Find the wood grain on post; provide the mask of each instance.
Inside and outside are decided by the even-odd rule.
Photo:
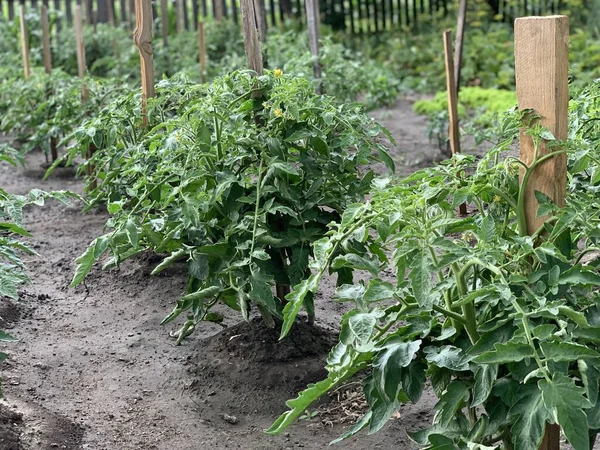
[[[155,96],[154,83],[154,70],[152,40],[152,30],[153,22],[151,0],[135,0],[136,26],[134,32],[134,41],[140,55],[142,87],[142,124],[144,127],[148,125],[147,110],[147,99]]]
[[[458,95],[456,87],[456,82],[454,78],[454,67],[452,45],[451,31],[447,30],[443,34],[445,57],[446,79],[446,84],[448,101],[449,123],[449,139],[451,152],[452,156],[461,152],[460,145],[460,135],[458,111]],[[462,203],[458,208],[459,215],[463,216],[467,214],[466,204]]]
[[[460,90],[461,73],[463,54],[463,46],[466,22],[467,4],[467,0],[460,0],[457,24],[457,32],[455,44],[454,75],[457,95]]]
[[[262,75],[263,71],[263,63],[257,26],[256,17],[253,0],[241,0],[240,4],[242,17],[243,30],[245,49],[248,61],[248,65],[251,70],[255,71],[258,75]]]
[[[567,136],[567,119],[569,95],[568,88],[568,54],[569,22],[567,16],[524,17],[515,21],[515,59],[516,89],[519,109],[533,109],[540,116],[539,123],[545,127],[559,140],[565,140]],[[565,202],[567,174],[567,156],[563,154],[554,157],[543,163],[535,169],[529,180],[525,194],[525,208],[528,232],[532,234],[543,224],[545,217],[537,217],[538,203],[533,192],[539,191],[547,195],[559,206],[564,206]],[[521,129],[520,140],[520,159],[528,166],[533,160],[535,149],[533,140]],[[537,150],[538,157],[550,153],[545,142],[541,142]]]
[[[168,35],[168,7],[167,0],[160,0],[161,13],[161,17],[160,17],[163,46],[167,47]]]
[[[52,71],[51,53],[50,42],[50,32],[48,16],[48,8],[45,1],[41,7],[41,17],[42,39],[42,49],[44,69],[46,74],[50,75]]]
[[[259,39],[263,46],[266,45],[267,37],[267,29],[265,8],[265,4],[264,0],[254,0],[254,6],[256,17],[256,21],[257,27],[259,34]]]
[[[198,25],[198,33],[199,53],[200,75],[200,79],[201,83],[206,83],[206,46],[205,37],[204,22],[199,20]]]
[[[316,87],[316,91],[318,94],[322,94],[321,76],[321,66],[319,58],[320,21],[319,20],[319,0],[305,0],[306,9],[307,27],[308,28],[310,49],[313,60],[313,75],[317,83]]]
[[[22,55],[24,71],[24,75],[26,79],[30,76],[31,72],[30,67],[29,48],[29,44],[27,28],[25,16],[25,6],[24,1],[21,1],[20,6],[20,23],[21,43]]]

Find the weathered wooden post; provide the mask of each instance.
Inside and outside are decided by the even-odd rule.
[[[52,69],[51,56],[50,33],[48,14],[48,0],[44,0],[41,7],[41,17],[42,39],[42,52],[44,68],[46,74],[51,76]]]
[[[259,75],[262,75],[263,71],[263,63],[257,24],[256,21],[256,15],[253,0],[241,0],[241,9],[245,47],[249,68],[254,71]]]
[[[454,75],[454,66],[452,46],[451,31],[447,30],[443,34],[445,56],[446,82],[448,102],[449,122],[449,141],[451,153],[453,155],[460,153],[460,135],[458,111],[458,101],[457,84]],[[467,214],[466,204],[459,205],[458,211],[459,215],[463,216]]]
[[[454,75],[457,95],[460,90],[461,73],[464,42],[464,38],[466,22],[467,4],[467,0],[460,0],[457,24],[457,32],[455,44]]]
[[[524,17],[515,21],[515,61],[517,97],[519,109],[534,109],[540,116],[539,123],[545,127],[559,140],[567,139],[567,119],[569,95],[568,88],[568,54],[569,22],[567,16]],[[543,224],[545,217],[537,217],[538,204],[534,194],[536,190],[544,193],[559,206],[565,205],[567,158],[563,153],[543,163],[532,173],[527,186],[525,201],[528,232],[533,233]],[[531,137],[521,131],[520,140],[520,158],[527,166],[533,161],[535,148]],[[541,142],[537,150],[539,157],[549,153],[545,142]]]
[[[319,18],[319,0],[305,0],[306,9],[307,25],[309,36],[309,42],[311,54],[313,58],[313,75],[316,81],[316,91],[319,95],[323,93],[323,88],[321,80],[321,66],[319,58],[320,21]]]
[[[85,47],[83,37],[83,24],[81,6],[77,5],[75,9],[75,30],[76,46],[78,70],[78,75],[81,80],[85,78],[87,69],[86,64],[86,60]],[[87,169],[90,176],[92,176],[94,172],[94,166],[89,161],[92,157],[95,150],[94,144],[90,144],[87,153],[88,165]],[[89,94],[86,84],[82,82],[81,87],[81,99],[82,103],[88,102]],[[91,186],[93,190],[96,186],[96,181],[92,179]]]
[[[198,30],[199,50],[200,77],[200,83],[206,83],[206,47],[205,36],[204,23],[201,19],[197,25]]]
[[[142,124],[144,127],[148,125],[147,110],[147,99],[155,96],[154,83],[154,70],[152,40],[152,28],[153,22],[151,0],[135,0],[135,8],[136,26],[134,32],[134,41],[140,55],[141,74],[142,86]]]
[[[534,109],[540,116],[539,123],[545,127],[559,140],[567,139],[568,128],[568,54],[569,22],[567,16],[524,17],[515,21],[515,63],[517,96],[519,109]],[[559,206],[565,205],[567,174],[567,158],[565,154],[555,156],[544,162],[533,171],[525,190],[525,211],[528,233],[533,234],[543,223],[546,217],[537,217],[538,203],[534,195],[535,191],[543,192]],[[560,429],[558,425],[547,424],[544,437],[539,450],[560,450]],[[532,163],[536,149],[532,137],[525,134],[523,129],[520,135],[520,159],[527,165]],[[546,143],[542,140],[537,149],[538,158],[549,153]]]
[[[214,9],[214,16],[216,20],[216,21],[220,22],[223,20],[224,14],[223,1],[221,0],[215,0],[213,1]]]
[[[44,69],[47,76],[50,77],[52,72],[51,50],[49,21],[48,14],[48,0],[43,0],[41,8],[41,17],[42,39],[42,50]],[[50,136],[50,150],[53,163],[58,159],[57,144],[57,140],[55,136]],[[48,96],[52,96],[52,89],[49,82],[47,92]]]
[[[175,0],[176,18],[176,31],[178,34],[182,32],[184,28],[183,23],[183,0]]]
[[[161,15],[160,17],[161,27],[163,46],[166,47],[168,39],[168,5],[167,0],[160,0]]]
[[[24,0],[21,0],[20,5],[20,22],[21,44],[24,73],[25,79],[29,78],[31,72],[30,68],[29,47],[28,33],[27,28],[25,16],[25,4]]]

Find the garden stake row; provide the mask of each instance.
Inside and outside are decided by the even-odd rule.
[[[521,18],[515,21],[515,66],[518,106],[520,110],[533,109],[540,117],[540,124],[547,128],[557,140],[567,140],[568,88],[568,54],[569,22],[566,16]],[[565,152],[560,152],[537,167],[531,174],[524,193],[519,198],[519,207],[524,208],[526,220],[526,234],[532,235],[542,226],[547,217],[537,217],[538,203],[534,191],[539,191],[545,194],[560,207],[565,205],[567,174],[567,158]],[[525,131],[521,129],[520,138],[520,159],[524,165],[529,166],[533,161],[552,153],[553,149],[543,140],[537,145]],[[538,450],[560,450],[560,427],[554,424],[547,424],[544,438]],[[521,180],[526,172],[521,168]]]
[[[24,0],[21,0],[20,7],[20,25],[21,43],[22,55],[24,71],[24,75],[25,79],[29,78],[31,72],[30,68],[29,47],[27,28],[25,17],[25,5]]]
[[[48,0],[44,0],[44,1],[41,7],[41,17],[42,39],[42,49],[44,69],[48,79],[48,89],[47,93],[49,98],[53,95],[50,83],[50,79],[52,71],[50,36],[50,31],[48,15]],[[58,159],[57,144],[57,140],[55,136],[50,136],[50,147],[52,162],[54,162]]]
[[[460,136],[458,110],[458,102],[457,83],[454,77],[455,71],[452,48],[451,31],[448,30],[443,33],[445,56],[446,78],[448,101],[449,123],[449,141],[452,156],[460,153]],[[466,203],[459,204],[458,212],[460,216],[465,216],[467,213]]]
[[[134,32],[134,41],[140,55],[141,76],[142,86],[142,99],[141,103],[142,115],[142,127],[148,126],[147,107],[147,99],[155,96],[154,79],[154,68],[152,42],[152,29],[153,21],[151,0],[135,0],[136,24]]]

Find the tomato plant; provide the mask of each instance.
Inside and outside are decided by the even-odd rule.
[[[298,284],[287,297],[282,337],[289,331],[307,296],[315,294],[322,275],[328,270],[368,271],[370,280],[341,284],[334,298],[353,307],[341,320],[340,340],[328,356],[328,378],[309,387],[287,405],[291,407],[267,431],[278,435],[318,397],[364,369],[367,373],[363,388],[370,410],[342,439],[367,427],[371,433],[380,429],[404,402],[418,403],[428,381],[438,398],[432,426],[409,434],[422,449],[491,449],[538,450],[547,423],[557,423],[575,450],[590,450],[600,427],[600,371],[599,246],[600,240],[598,191],[600,184],[600,167],[598,155],[599,84],[593,85],[572,105],[570,141],[556,142],[550,133],[521,114],[509,115],[499,124],[501,140],[482,160],[460,155],[441,165],[414,173],[403,180],[376,183],[370,201],[350,206],[326,237],[314,243],[311,277]],[[530,173],[549,157],[568,154],[569,180],[566,206],[560,208],[538,191],[538,215],[546,221],[531,237],[527,235],[523,197]],[[521,126],[527,126],[535,143],[547,138],[551,156],[537,156],[529,166],[505,154]],[[455,208],[467,201],[476,212],[467,217],[456,217]],[[384,275],[392,270],[395,280]]]
[[[73,285],[79,284],[106,251],[112,255],[105,265],[113,266],[132,256],[149,249],[168,256],[153,271],[157,274],[178,261],[185,262],[189,275],[187,292],[164,322],[169,322],[184,313],[189,315],[179,334],[179,341],[201,320],[221,320],[211,309],[218,301],[238,310],[247,320],[251,306],[255,307],[270,326],[281,316],[286,286],[297,284],[309,275],[308,260],[312,253],[311,243],[323,236],[328,223],[335,221],[349,204],[362,199],[374,177],[372,170],[360,167],[380,157],[393,170],[393,163],[383,146],[373,139],[387,132],[367,116],[359,105],[340,105],[329,97],[316,95],[311,84],[306,80],[281,74],[278,70],[255,79],[249,72],[238,72],[215,79],[211,85],[195,85],[181,77],[160,82],[157,86],[157,97],[149,105],[150,126],[144,130],[139,127],[139,98],[133,95],[120,98],[75,133],[72,138],[80,143],[71,150],[69,158],[84,154],[90,143],[98,149],[90,162],[95,168],[90,180],[98,180],[98,186],[89,192],[91,206],[105,201],[111,214],[108,233],[96,239],[79,259]],[[271,292],[274,284],[278,286],[276,296]]]

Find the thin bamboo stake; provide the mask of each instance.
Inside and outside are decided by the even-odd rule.
[[[148,125],[147,108],[147,99],[155,96],[154,81],[154,70],[152,40],[152,28],[153,22],[152,13],[151,0],[135,0],[136,26],[134,32],[134,41],[140,55],[141,74],[142,84],[142,124],[144,127]]]
[[[206,46],[205,37],[204,22],[199,20],[198,25],[199,52],[200,76],[200,80],[202,84],[206,82]]]
[[[24,75],[25,79],[29,78],[31,73],[30,67],[29,48],[28,34],[25,16],[25,4],[23,0],[22,0],[20,4],[20,21],[21,43],[22,55],[24,71]]]
[[[445,57],[446,77],[446,83],[448,98],[449,126],[449,138],[451,153],[453,155],[460,153],[460,136],[458,110],[458,97],[456,89],[456,83],[454,77],[454,69],[452,49],[451,31],[448,30],[443,33]],[[466,204],[462,203],[459,207],[459,215],[463,216],[467,214]]]

